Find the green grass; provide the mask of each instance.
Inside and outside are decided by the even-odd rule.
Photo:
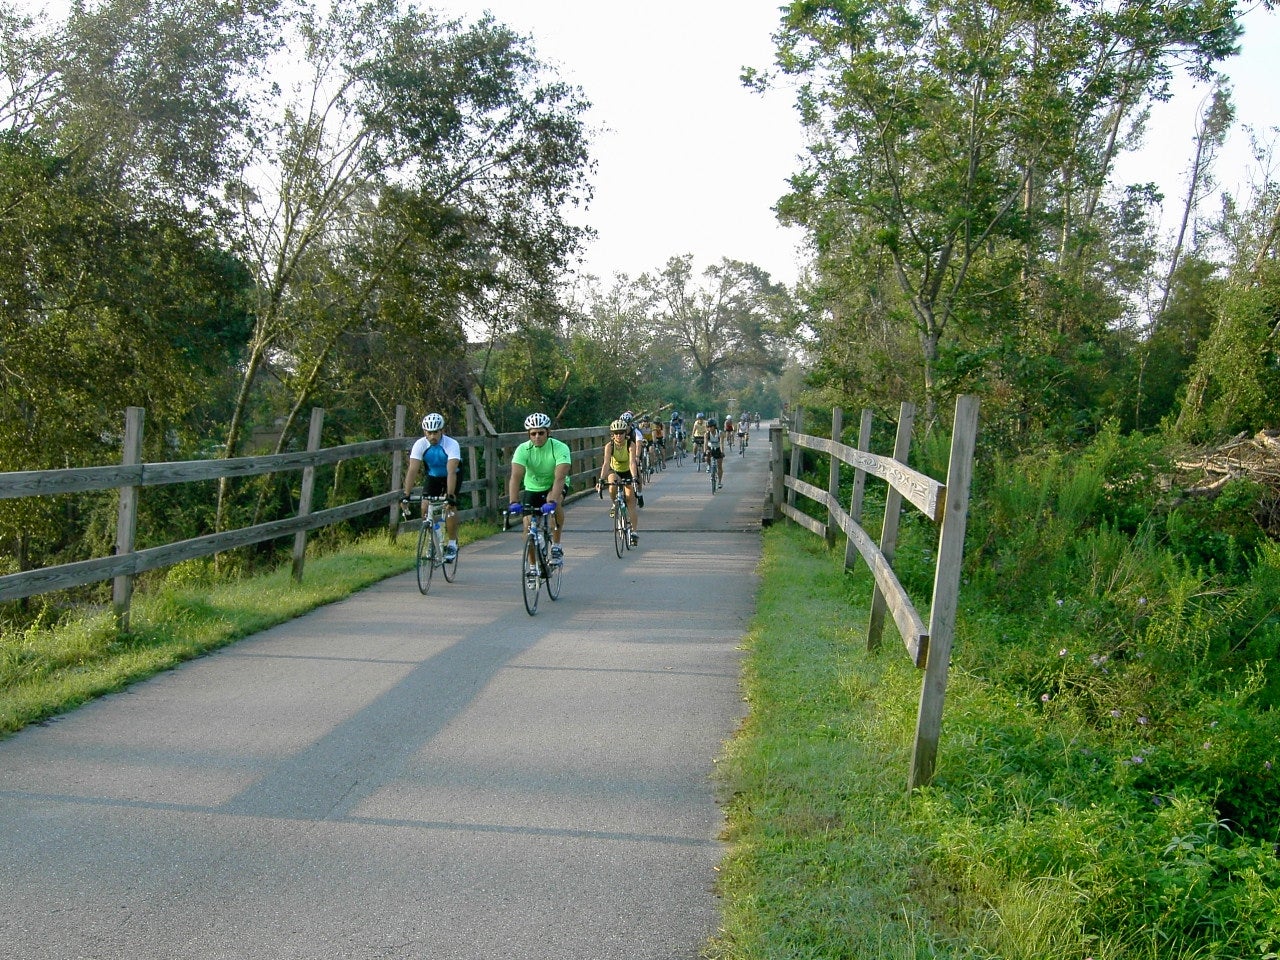
[[[193,561],[171,568],[164,580],[135,595],[130,612],[130,631],[118,634],[110,611],[74,617],[54,626],[35,626],[0,639],[0,735],[8,735],[31,723],[41,721],[256,632],[291,619],[413,567],[417,537],[405,535],[393,542],[381,531],[342,549],[307,557],[302,585],[293,582],[289,562],[268,574],[219,582],[209,561]],[[496,527],[465,523],[459,530],[459,543],[471,542],[495,531]]]
[[[958,623],[936,778],[931,787],[908,795],[906,786],[921,678],[896,640],[871,655],[865,648],[869,574],[841,572],[841,558],[807,532],[788,524],[767,531],[757,614],[748,633],[744,680],[751,713],[719,764],[731,849],[720,874],[724,926],[704,954],[716,960],[788,960],[792,958],[1000,958],[1004,960],[1116,960],[1276,958],[1280,943],[1280,866],[1274,829],[1222,811],[1233,775],[1259,792],[1256,813],[1274,818],[1275,712],[1244,709],[1250,688],[1199,688],[1190,712],[1164,717],[1153,702],[1136,713],[1128,701],[1098,701],[1138,684],[1114,660],[1102,665],[1076,650],[1094,639],[1098,616],[1066,615],[1053,599],[1046,606],[1047,623],[1027,609],[1002,613],[973,586]],[[1163,679],[1153,676],[1148,657],[1131,661],[1143,684],[1184,683],[1187,666]]]

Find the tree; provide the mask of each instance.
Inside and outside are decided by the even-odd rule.
[[[1048,350],[1084,312],[1071,309],[1078,296],[1094,297],[1089,280],[1098,252],[1103,191],[1128,127],[1152,98],[1164,96],[1174,61],[1185,60],[1200,76],[1232,51],[1237,32],[1234,3],[1213,0],[1183,3],[1128,0],[1114,5],[924,2],[905,0],[858,5],[832,0],[798,0],[787,7],[777,36],[779,69],[800,79],[798,106],[811,138],[810,160],[778,207],[782,218],[810,230],[822,271],[845,258],[879,252],[888,258],[899,297],[918,337],[920,381],[927,421],[934,419],[940,397],[939,366],[945,342],[994,343],[1012,336],[1030,350]],[[768,80],[749,72],[747,82],[762,84]]]
[[[386,294],[405,295],[407,275],[425,280],[421,306],[396,311],[399,319],[416,318],[417,331],[399,330],[420,342],[437,326],[458,332],[469,308],[547,296],[584,233],[566,221],[564,207],[586,196],[587,153],[581,115],[586,106],[573,88],[551,80],[525,40],[487,17],[470,27],[413,10],[401,14],[393,0],[372,0],[301,21],[307,71],[261,153],[235,192],[240,201],[239,242],[257,277],[256,319],[225,444],[226,456],[237,454],[263,370],[280,370],[292,393],[282,443],[300,409],[329,371],[335,347],[386,302]],[[247,176],[265,168],[268,178]]]
[[[664,343],[682,354],[691,366],[698,391],[705,397],[712,397],[717,383],[728,371],[746,369],[779,373],[783,359],[781,348],[783,339],[794,327],[794,310],[788,291],[757,266],[727,258],[703,270],[701,286],[695,281],[692,255],[672,257],[660,273],[643,275],[637,283],[647,296],[655,330]]]
[[[1197,440],[1242,430],[1252,431],[1276,427],[1276,412],[1280,407],[1280,187],[1269,178],[1255,188],[1252,202],[1239,211],[1229,203],[1221,229],[1231,244],[1231,262],[1217,302],[1212,329],[1199,344],[1175,424],[1175,432],[1184,439]]]

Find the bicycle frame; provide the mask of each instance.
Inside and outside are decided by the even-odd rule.
[[[427,506],[419,530],[415,566],[417,582],[420,593],[427,595],[435,568],[440,567],[447,582],[452,582],[456,576],[457,556],[456,551],[452,560],[445,561],[444,546],[441,535],[441,526],[445,518],[445,510],[448,504],[448,497],[429,497],[422,495],[412,495],[402,501],[402,516],[406,516],[404,503],[423,503]]]
[[[629,510],[626,502],[625,489],[628,485],[634,487],[634,480],[619,478],[615,481],[604,481],[600,488],[600,496],[603,497],[603,486],[606,482],[614,487],[614,492],[612,496],[613,511],[613,526],[615,541],[615,551],[618,557],[622,558],[625,552],[631,548],[630,539],[633,533]]]
[[[536,615],[540,591],[545,587],[548,596],[553,602],[559,598],[564,565],[552,563],[550,554],[552,544],[551,515],[525,509],[520,512],[530,514],[530,524],[521,546],[521,581],[522,597],[529,616]]]

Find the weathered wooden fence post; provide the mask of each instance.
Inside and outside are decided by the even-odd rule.
[[[866,482],[866,470],[856,466],[850,502],[849,515],[854,524],[861,526]],[[868,408],[862,408],[859,433],[856,449],[862,452],[869,452],[874,413]],[[844,565],[846,569],[852,567],[858,555],[855,541],[850,536],[846,541]]]
[[[120,557],[134,552],[136,532],[139,487],[134,485],[120,487],[119,494],[115,553]],[[144,408],[131,406],[126,409],[125,431],[121,462],[124,467],[142,463],[144,421],[145,415]],[[131,597],[133,590],[133,574],[123,574],[113,578],[113,611],[117,629],[126,632],[129,626]]]
[[[800,445],[792,443],[789,474],[795,479],[799,479],[802,460],[802,451]],[[799,436],[803,431],[803,422],[802,409],[797,406],[793,412],[792,431]],[[796,489],[788,487],[787,492],[787,504],[794,508],[796,499]]]
[[[940,532],[929,631],[930,639],[911,767],[910,788],[928,784],[932,778],[936,761],[953,639],[975,447],[979,405],[977,397],[965,395],[957,398],[946,488],[946,500]]]
[[[402,491],[402,474],[405,451],[398,445],[392,454],[392,462],[390,484],[392,493]],[[393,542],[397,537],[401,516],[398,503],[391,503],[388,509],[389,534]],[[393,437],[398,440],[405,437],[406,415],[406,406],[397,404]]]
[[[499,485],[501,480],[498,461],[498,439],[495,435],[486,433],[484,440],[486,483],[489,506],[489,513],[492,518],[498,518],[499,504],[505,509],[505,500],[499,500]]]
[[[835,545],[837,534],[841,531],[838,523],[836,506],[839,502],[841,462],[836,453],[830,453],[829,458],[828,492],[830,497],[825,530],[825,540],[829,548]],[[831,439],[836,443],[840,443],[843,429],[843,412],[841,407],[833,407],[832,416]]]
[[[901,515],[902,495],[894,485],[889,484],[886,496],[880,550],[887,563],[892,566],[895,552]],[[916,409],[913,404],[904,402],[901,406],[893,456],[894,460],[905,465],[908,461]],[[867,645],[870,650],[878,649],[882,637],[886,608],[885,596],[877,583],[873,591],[869,621]]]
[[[468,446],[468,480],[472,486],[470,505],[472,509],[479,513],[483,503],[484,490],[478,482],[479,478],[479,462],[477,445]],[[465,423],[468,439],[478,435],[475,405],[468,402],[465,406]]]
[[[303,468],[298,513],[299,518],[310,515],[312,506],[315,472],[315,467],[310,465]],[[295,582],[302,583],[307,535],[305,529],[295,532],[292,562],[292,575]],[[320,450],[322,429],[325,413],[324,408],[313,408],[310,419],[307,452],[312,453]]]
[[[780,422],[770,425],[769,430],[770,454],[770,478],[771,482],[770,495],[770,510],[769,522],[776,522],[781,515],[781,506],[785,492],[784,462],[783,449],[783,428]]]

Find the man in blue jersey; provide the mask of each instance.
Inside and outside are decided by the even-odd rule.
[[[404,493],[407,497],[424,469],[423,497],[446,497],[445,522],[447,540],[444,559],[447,563],[457,558],[457,502],[458,470],[460,463],[460,447],[455,439],[444,434],[444,417],[438,413],[429,413],[422,420],[424,436],[416,440],[412,448],[404,484]],[[427,504],[422,505],[425,519]]]

